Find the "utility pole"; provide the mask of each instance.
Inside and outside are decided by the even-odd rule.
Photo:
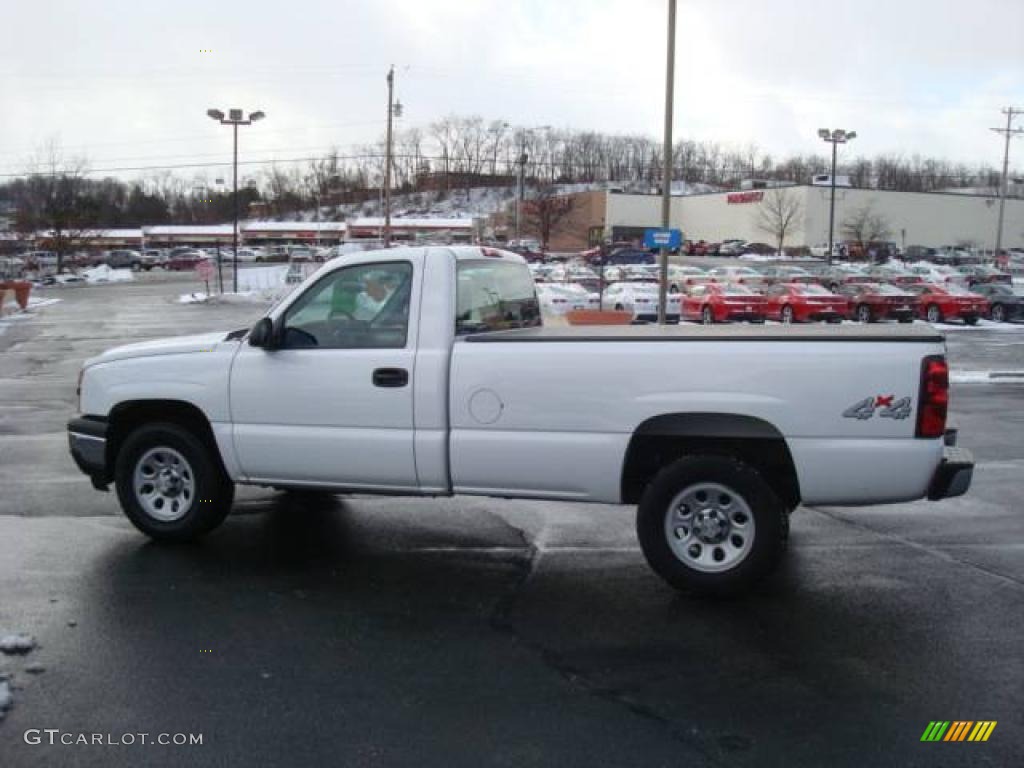
[[[384,221],[383,244],[385,248],[390,247],[391,235],[391,174],[392,152],[392,122],[394,110],[393,98],[394,68],[392,64],[387,75],[388,99],[386,138],[386,151],[384,181]]]
[[[995,132],[1003,134],[1005,138],[1004,156],[1000,188],[1000,199],[994,257],[997,259],[1002,248],[1002,237],[1004,220],[1005,204],[1008,189],[1008,175],[1010,140],[1017,135],[1024,134],[1024,128],[1013,129],[1013,123],[1015,116],[1024,114],[1024,110],[1015,109],[1011,106],[1001,111],[1007,116],[1006,128],[991,128]]]
[[[676,0],[669,0],[668,17],[667,60],[664,129],[662,186],[662,200],[661,223],[663,228],[668,229],[670,225],[671,192],[673,151],[672,146],[675,35],[676,21]],[[668,270],[668,248],[662,245],[660,252],[659,300],[657,321],[659,325],[666,325]]]
[[[520,141],[520,153],[517,161],[519,168],[517,179],[517,183],[515,207],[515,239],[518,245],[521,238],[521,208],[524,197],[525,175],[525,167],[528,160],[528,156],[525,150],[525,134],[521,134]]]

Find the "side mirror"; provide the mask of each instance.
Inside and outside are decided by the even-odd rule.
[[[272,349],[273,345],[274,329],[272,320],[268,317],[264,317],[258,320],[250,331],[248,341],[251,346],[266,349]]]

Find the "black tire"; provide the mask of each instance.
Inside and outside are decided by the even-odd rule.
[[[742,592],[767,575],[776,567],[786,547],[790,512],[757,470],[733,458],[714,456],[692,456],[677,460],[660,471],[646,489],[638,507],[636,524],[638,538],[644,555],[652,569],[677,590],[700,595],[724,595]],[[725,509],[730,518],[724,541],[718,543],[699,540],[696,528],[687,529],[685,521],[709,510],[689,510],[689,518],[674,518],[682,507],[672,507],[681,494],[709,484],[726,490],[730,499]],[[693,547],[707,548],[714,561],[721,550],[734,547],[722,558],[736,556],[736,562],[724,566],[709,564],[705,567],[683,560],[688,554],[677,554],[673,547],[683,548],[682,544],[669,539],[670,518],[674,535],[687,541],[686,552],[692,552]],[[748,509],[750,514],[746,529],[739,527],[739,517],[745,517]],[[738,550],[735,539],[738,533],[741,544]]]
[[[991,320],[997,322],[1005,322],[1005,309],[1003,305],[999,303],[993,303],[990,309],[989,315]]]
[[[912,323],[913,321],[913,317],[900,317],[898,321],[899,323],[904,324]]]
[[[979,318],[976,316],[969,317],[965,317],[963,322],[967,325],[972,326],[977,325]]]
[[[115,465],[115,485],[121,506],[129,520],[142,532],[157,541],[178,543],[196,539],[218,526],[230,512],[235,488],[224,470],[214,448],[183,427],[172,423],[154,423],[139,427],[126,438],[117,455]],[[134,485],[136,470],[145,475],[140,463],[145,457],[161,449],[175,453],[185,462],[179,474],[189,479],[191,490],[187,495],[183,490],[177,498],[186,509],[173,519],[159,519],[150,511],[137,493]]]

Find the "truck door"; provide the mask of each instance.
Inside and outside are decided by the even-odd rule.
[[[234,442],[243,473],[248,480],[287,484],[325,484],[355,488],[416,490],[418,486],[414,454],[413,405],[415,348],[420,276],[409,260],[346,265],[322,276],[299,296],[279,319],[276,348],[267,350],[243,343],[234,360],[229,383]]]

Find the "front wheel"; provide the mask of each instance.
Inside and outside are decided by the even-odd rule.
[[[862,304],[857,307],[856,314],[856,319],[862,323],[868,323],[872,322],[872,317],[870,307],[864,304]]]
[[[1002,304],[997,303],[992,305],[990,312],[990,319],[996,322],[1001,322],[1005,321],[1005,309]]]
[[[942,313],[938,306],[934,304],[930,304],[926,310],[926,320],[930,323],[937,323],[942,321],[943,319]]]
[[[717,456],[692,456],[677,460],[660,471],[643,494],[637,513],[637,533],[644,555],[652,569],[673,587],[686,592],[717,595],[737,593],[747,589],[770,572],[779,562],[788,538],[788,510],[757,470],[735,459]]]
[[[714,323],[713,310],[708,306],[704,306],[701,312],[701,317],[703,325],[711,325]]]
[[[781,319],[782,323],[787,324],[792,324],[794,321],[794,313],[792,307],[788,305],[782,307],[781,314]]]
[[[978,321],[978,317],[976,316],[964,317],[964,324],[971,326],[977,325]]]
[[[186,429],[171,423],[157,423],[139,427],[128,436],[118,453],[115,466],[115,485],[122,508],[129,519],[138,529],[155,540],[167,542],[181,542],[196,539],[219,525],[229,513],[233,499],[234,487],[211,447]]]

